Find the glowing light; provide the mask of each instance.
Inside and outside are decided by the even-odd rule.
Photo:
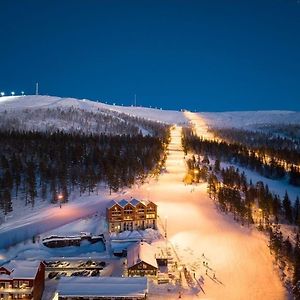
[[[5,94],[4,92],[1,92],[1,95],[2,97],[6,95]]]
[[[13,92],[12,90],[11,95],[14,96],[15,94],[14,90]]]

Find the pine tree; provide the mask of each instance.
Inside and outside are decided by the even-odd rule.
[[[286,218],[288,222],[292,223],[293,221],[292,209],[291,202],[288,195],[287,191],[286,190],[284,198],[282,203],[285,215],[285,219]]]

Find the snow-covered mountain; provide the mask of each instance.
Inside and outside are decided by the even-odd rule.
[[[246,111],[224,112],[210,112],[200,113],[200,115],[204,120],[207,125],[211,127],[228,127],[248,129],[252,129],[257,127],[257,125],[267,125],[290,124],[300,124],[300,112],[290,111],[271,110],[269,111]]]
[[[16,96],[0,97],[0,127],[2,127],[9,121],[18,123],[19,128],[39,130],[53,129],[78,130],[82,130],[83,126],[86,130],[102,132],[104,128],[99,128],[99,122],[106,122],[97,120],[97,115],[109,115],[114,117],[116,122],[125,122],[119,114],[125,114],[132,117],[142,118],[151,121],[163,122],[169,124],[184,124],[188,122],[185,112],[170,110],[165,110],[142,107],[125,106],[111,105],[85,99],[65,98],[49,96]],[[248,129],[256,128],[259,125],[300,124],[300,112],[292,111],[281,111],[272,110],[268,111],[246,111],[224,112],[198,112],[197,115],[210,127],[232,127]],[[72,112],[72,116],[66,117],[66,112]],[[140,130],[146,132],[148,131],[140,126]]]
[[[7,111],[17,111],[25,109],[36,109],[45,108],[49,109],[60,108],[70,108],[79,109],[91,112],[96,112],[103,109],[114,111],[154,121],[158,121],[171,124],[176,123],[183,123],[187,121],[182,112],[176,111],[155,109],[149,108],[128,106],[130,107],[105,104],[100,102],[92,101],[84,99],[66,98],[47,96],[16,96],[0,97],[0,112]]]

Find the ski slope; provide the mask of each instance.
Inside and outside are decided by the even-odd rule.
[[[175,127],[171,133],[171,142],[169,146],[169,153],[166,163],[166,172],[159,177],[158,181],[154,180],[142,186],[132,188],[127,195],[121,194],[108,195],[104,194],[78,198],[76,202],[64,204],[61,210],[59,207],[45,208],[43,210],[4,224],[0,227],[1,246],[7,247],[13,243],[30,238],[34,234],[38,234],[98,212],[104,213],[106,203],[112,198],[134,197],[141,199],[145,198],[154,201],[158,204],[158,212],[161,220],[166,220],[168,241],[172,243],[179,258],[179,263],[195,274],[196,279],[203,277],[202,291],[198,288],[191,289],[185,286],[183,292],[183,299],[221,299],[242,300],[255,299],[276,300],[287,299],[287,294],[280,281],[277,271],[273,265],[265,237],[261,233],[241,226],[233,221],[232,217],[221,214],[216,210],[212,200],[208,198],[206,191],[206,185],[202,184],[194,188],[184,185],[182,180],[186,171],[183,151],[181,145],[181,127]],[[179,296],[162,289],[160,293],[153,295],[149,294],[149,299],[175,299]],[[4,261],[14,253],[14,247],[6,251],[2,251],[0,259]],[[203,259],[202,253],[209,265],[208,274],[202,263]],[[214,273],[217,279],[212,278]]]
[[[181,146],[181,127],[176,127],[171,134],[171,141],[166,166],[167,172],[160,176],[159,180],[132,192],[135,197],[146,197],[158,204],[159,215],[162,220],[166,220],[168,238],[174,246],[182,264],[195,273],[196,278],[204,278],[203,290],[184,290],[183,299],[215,299],[248,300],[255,299],[274,300],[287,299],[287,294],[280,281],[277,271],[273,264],[273,258],[270,254],[265,236],[259,232],[241,226],[233,221],[233,217],[219,213],[212,200],[207,196],[205,183],[194,187],[185,186],[182,180],[186,171],[183,152]],[[174,295],[156,295],[153,299],[172,299],[179,298]],[[208,274],[203,264],[204,259],[209,264]],[[212,279],[214,273],[217,279]]]

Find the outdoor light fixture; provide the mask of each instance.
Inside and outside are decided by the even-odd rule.
[[[1,95],[2,97],[6,95],[5,94],[4,92],[1,92]]]
[[[14,90],[13,92],[12,90],[11,95],[14,96],[15,94]]]

